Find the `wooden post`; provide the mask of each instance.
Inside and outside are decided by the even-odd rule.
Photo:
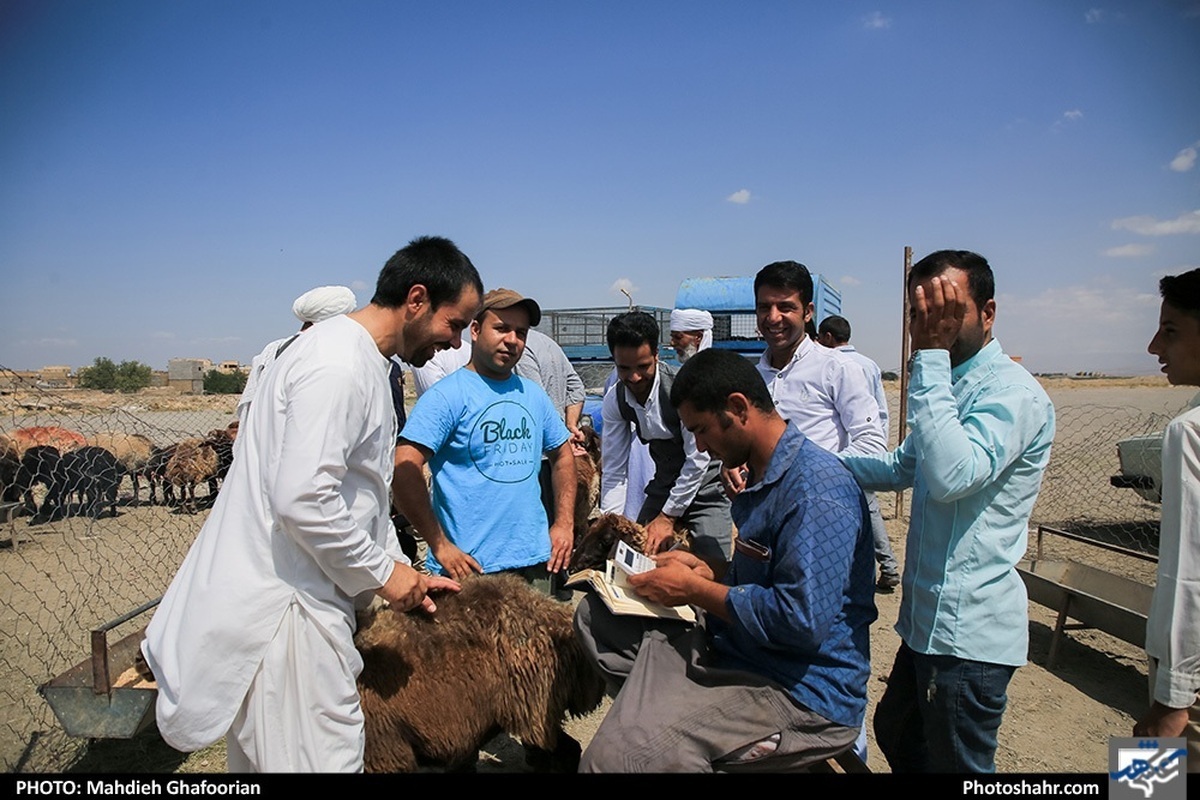
[[[904,250],[902,296],[902,310],[900,386],[899,413],[897,432],[897,447],[906,437],[906,422],[908,374],[908,362],[910,355],[909,320],[910,312],[907,284],[912,264],[912,246],[905,246]],[[895,515],[898,520],[902,516],[904,507],[903,490],[895,492]]]

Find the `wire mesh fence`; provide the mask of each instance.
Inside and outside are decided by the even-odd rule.
[[[67,501],[52,514],[30,515],[14,485],[21,458],[0,441],[0,474],[6,512],[0,516],[0,665],[8,679],[0,689],[0,763],[5,771],[44,772],[66,770],[85,755],[90,741],[67,735],[38,688],[88,659],[92,630],[161,595],[203,523],[214,496],[207,480],[197,486],[195,511],[164,500],[161,482],[152,501],[144,470],[136,492],[128,472],[120,480],[115,517],[106,511],[94,519],[83,503]],[[1130,436],[1157,433],[1180,408],[1165,401],[1161,408],[1058,404],[1056,444],[1032,521],[1153,555],[1156,550],[1159,506],[1130,490],[1113,487],[1108,478],[1119,473],[1117,442]],[[37,387],[0,368],[0,377],[9,388],[0,393],[0,431],[60,426],[92,441],[116,434],[147,437],[157,449],[225,427],[234,419],[236,396],[181,396],[165,390],[147,390],[132,396]],[[1069,541],[1053,542],[1058,551],[1046,555],[1083,561],[1111,559],[1111,553]],[[1153,583],[1153,563],[1122,563],[1117,569],[1145,583]],[[148,622],[148,614],[129,620],[108,634],[113,641],[138,630]],[[39,484],[31,488],[34,508],[45,506],[47,487]],[[122,665],[113,666],[113,678],[119,682]]]
[[[1145,441],[1161,441],[1161,433],[1175,412],[1147,412],[1136,409],[1087,405],[1060,410],[1052,456],[1032,518],[1033,523],[1073,533],[1088,539],[1153,556],[1157,555],[1160,504],[1147,499],[1133,489],[1114,486],[1110,479],[1121,474],[1117,444],[1124,440],[1143,437]]]
[[[0,667],[8,678],[0,692],[0,763],[6,771],[58,771],[80,758],[88,740],[67,736],[38,687],[89,658],[91,631],[162,594],[203,522],[214,496],[207,478],[196,487],[195,511],[179,506],[180,492],[175,490],[175,503],[165,503],[162,476],[147,475],[146,463],[121,463],[115,510],[105,503],[93,518],[87,497],[66,496],[54,503],[51,474],[29,483],[29,454],[39,448],[37,436],[55,428],[80,434],[86,442],[102,442],[112,449],[125,437],[144,437],[158,449],[228,426],[233,419],[236,396],[181,397],[164,391],[128,395],[42,389],[4,370],[0,375],[9,388],[0,400],[0,429],[8,433],[0,442],[0,483],[4,484],[0,539]],[[108,639],[117,641],[148,623],[146,614],[113,628]],[[113,665],[113,679],[119,681],[123,665]],[[155,480],[154,501],[147,480]],[[135,496],[133,475],[140,473]]]

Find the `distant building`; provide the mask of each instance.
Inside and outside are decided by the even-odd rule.
[[[7,393],[22,389],[29,389],[36,385],[40,378],[40,374],[35,371],[17,371],[5,369],[0,371],[0,392]]]
[[[45,366],[41,369],[39,380],[40,384],[46,387],[55,388],[63,388],[75,385],[75,381],[71,374],[71,367],[67,366]]]
[[[208,359],[176,358],[168,360],[168,385],[179,390],[184,393],[202,394],[204,374],[213,368],[212,362]]]
[[[224,373],[231,374],[244,371],[243,368],[237,360],[227,360],[219,363],[215,368],[218,371]]]

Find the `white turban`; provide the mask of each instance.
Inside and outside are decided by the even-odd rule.
[[[352,290],[344,286],[321,286],[313,289],[303,294],[295,300],[292,309],[297,318],[306,323],[316,323],[335,316],[352,312],[357,306],[356,298]]]
[[[687,332],[702,331],[702,339],[696,351],[704,350],[712,346],[712,339],[713,317],[709,312],[696,309],[674,309],[670,316],[670,331],[675,332]]]

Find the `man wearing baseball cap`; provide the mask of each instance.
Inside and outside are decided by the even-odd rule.
[[[572,551],[575,468],[569,433],[548,394],[536,383],[515,374],[513,369],[524,352],[529,329],[541,320],[539,304],[508,288],[489,291],[471,327],[471,363],[436,382],[422,395],[409,416],[397,448],[393,500],[429,545],[427,565],[431,572],[459,579],[473,573],[514,572],[549,592],[549,574],[566,568]],[[539,469],[543,452],[550,458],[554,517],[550,521],[540,499]],[[432,492],[427,491],[421,468],[428,462],[432,476]]]

